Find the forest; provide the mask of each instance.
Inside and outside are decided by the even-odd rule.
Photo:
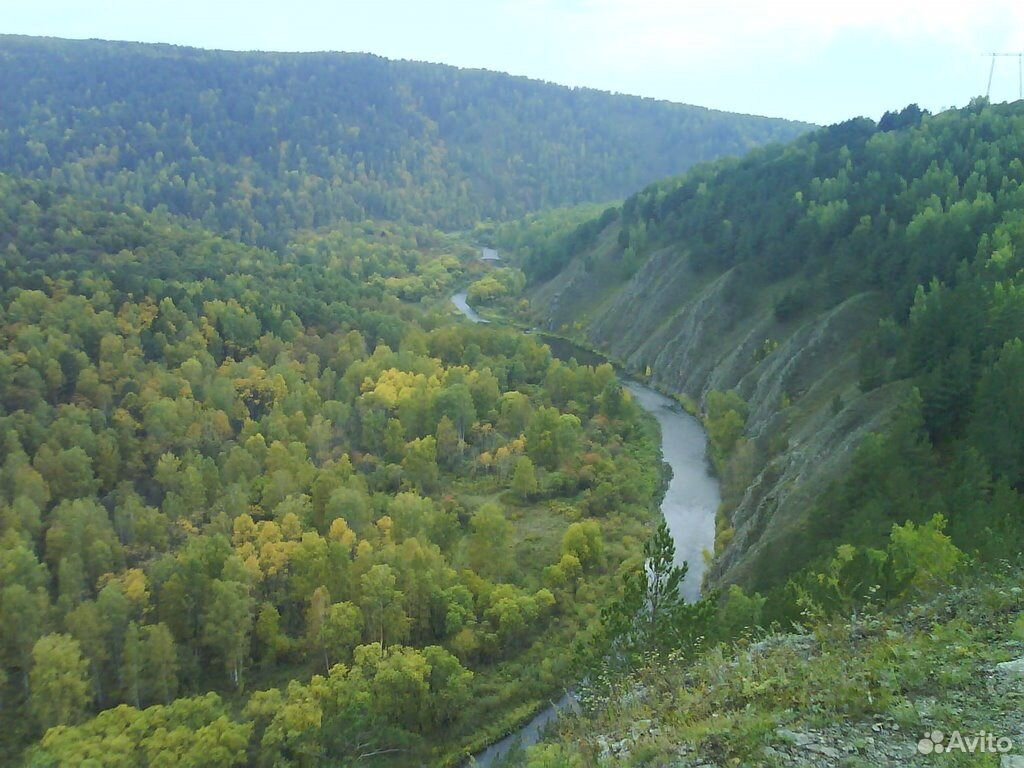
[[[466,230],[482,219],[507,219],[552,206],[620,199],[652,181],[724,155],[738,155],[765,142],[788,141],[811,127],[802,123],[733,114],[655,100],[558,86],[503,74],[353,54],[232,53],[167,46],[0,36],[0,56],[5,74],[0,83],[0,171],[50,181],[77,193],[152,210],[159,207],[203,222],[207,228],[242,241],[281,249],[294,231],[376,218]]]
[[[0,357],[0,564],[0,659],[4,755],[32,765],[294,765],[446,762],[485,742],[562,683],[576,630],[595,621],[602,596],[613,594],[618,566],[637,555],[653,519],[660,480],[656,437],[608,365],[592,368],[554,361],[547,347],[521,334],[454,323],[446,304],[451,288],[474,259],[445,235],[411,225],[370,223],[299,236],[281,253],[240,245],[164,216],[77,198],[40,183],[0,177],[0,311],[4,341]]]
[[[604,609],[643,562],[664,480],[655,427],[620,385],[613,368],[556,361],[545,345],[518,332],[468,326],[453,319],[447,296],[467,284],[473,301],[514,303],[524,290],[524,271],[481,266],[474,246],[502,239],[506,220],[555,205],[619,198],[645,183],[704,161],[798,135],[809,126],[535,82],[500,74],[348,54],[239,54],[160,46],[0,37],[5,76],[0,87],[0,271],[0,622],[0,749],[5,760],[31,766],[453,764],[514,728],[580,672],[583,645],[615,644]],[[644,598],[635,588],[617,613],[620,625]]]

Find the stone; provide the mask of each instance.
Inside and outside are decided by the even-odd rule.
[[[650,731],[652,727],[652,721],[649,719],[641,719],[638,720],[630,726],[630,734],[634,741],[636,740]]]
[[[833,759],[840,759],[840,752],[836,749],[827,745],[815,744],[810,744],[805,748],[809,751],[811,751]]]
[[[996,671],[1002,674],[1013,677],[1024,677],[1024,657],[1001,663],[996,665]]]

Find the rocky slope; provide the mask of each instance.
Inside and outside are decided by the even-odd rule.
[[[665,391],[683,395],[703,406],[710,391],[736,390],[750,406],[745,432],[754,450],[745,474],[749,485],[728,514],[736,534],[709,572],[712,584],[766,582],[777,570],[778,547],[799,534],[814,501],[848,464],[854,448],[865,434],[881,429],[907,387],[900,382],[864,393],[858,387],[858,356],[865,336],[877,326],[880,300],[873,293],[857,293],[831,309],[796,322],[781,323],[773,314],[773,299],[785,286],[769,288],[753,307],[741,307],[730,297],[738,278],[733,270],[710,276],[696,273],[677,249],[665,248],[655,252],[641,270],[625,284],[609,289],[608,269],[584,270],[583,259],[576,259],[564,273],[536,290],[530,300],[549,330],[572,334],[607,352],[630,370],[641,374],[649,369],[652,383]],[[597,251],[606,267],[615,262],[614,231],[606,232]],[[589,298],[604,295],[599,305]]]
[[[994,477],[1017,487],[1023,474],[1008,426],[1003,446],[987,436],[1000,430],[985,413],[1011,409],[1012,396],[995,410],[972,398],[1001,349],[1023,333],[1014,280],[1023,273],[1024,231],[1017,223],[1024,200],[1024,168],[1016,158],[1024,137],[1024,103],[991,106],[982,101],[932,117],[912,106],[877,123],[860,118],[810,134],[789,145],[758,149],[743,159],[722,161],[647,188],[562,238],[527,242],[521,263],[540,279],[546,260],[561,267],[555,276],[532,287],[529,297],[536,324],[603,350],[628,368],[707,412],[713,392],[744,400],[722,422],[708,424],[722,481],[725,506],[719,528],[718,556],[710,574],[713,587],[734,583],[763,590],[782,585],[792,573],[847,539],[870,544],[895,524],[945,513],[957,544],[973,552],[985,544],[969,531],[982,529],[977,510],[958,516],[957,493],[972,494],[972,481],[960,477],[936,500],[926,476],[958,450],[985,454]],[[868,434],[889,435],[897,412],[913,435],[869,478],[893,493],[871,498],[847,486],[852,462]],[[833,504],[829,495],[846,492],[844,505]],[[887,467],[905,466],[899,479]]]

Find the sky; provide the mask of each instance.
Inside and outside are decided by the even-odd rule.
[[[564,84],[645,96],[739,112],[790,118],[825,124],[863,115],[877,119],[884,111],[915,102],[933,111],[966,104],[972,97],[986,94],[992,62],[989,52],[1024,52],[1024,3],[997,0],[778,0],[770,3],[747,0],[315,0],[174,0],[0,0],[0,33],[157,42],[236,50],[314,51],[329,50],[369,52],[385,56],[496,70]],[[1017,100],[1020,87],[1017,57],[997,58],[989,97],[994,101]]]

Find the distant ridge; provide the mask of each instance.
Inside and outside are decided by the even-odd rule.
[[[241,53],[149,44],[0,36],[0,104],[0,171],[54,181],[73,190],[152,209],[161,206],[248,242],[276,245],[291,231],[368,218],[399,219],[457,230],[484,218],[505,219],[547,207],[622,198],[652,181],[724,155],[739,155],[760,144],[790,140],[810,128],[807,124],[716,111],[657,100],[561,86],[498,73],[343,53]]]

